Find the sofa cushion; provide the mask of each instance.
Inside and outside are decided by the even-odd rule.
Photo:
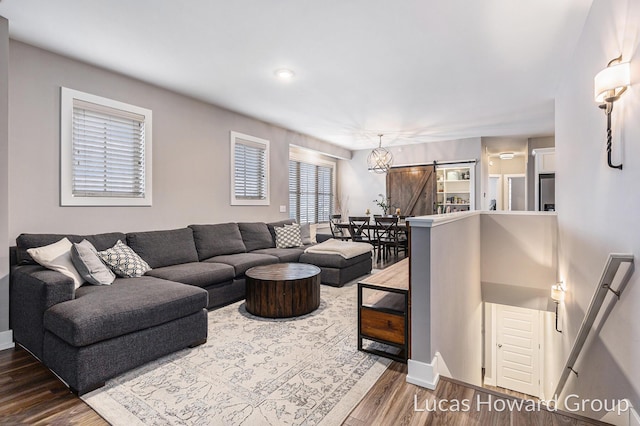
[[[237,254],[217,256],[204,261],[206,262],[211,262],[228,264],[234,267],[236,277],[243,275],[247,270],[255,266],[265,265],[278,263],[278,259],[277,257],[265,254],[251,253],[241,253]]]
[[[182,229],[127,233],[127,244],[141,257],[148,263],[151,268],[157,268],[185,263],[198,262],[198,256],[193,236],[193,231],[189,228],[180,228]]]
[[[275,231],[274,227],[281,227],[285,225],[290,225],[296,223],[295,219],[287,219],[275,222],[267,223],[267,226],[271,235],[273,243],[273,247],[275,247],[276,237]]]
[[[200,261],[210,258],[214,256],[230,254],[243,253],[247,251],[245,246],[237,223],[224,223],[222,224],[189,225],[193,232],[196,247],[198,255]]]
[[[79,243],[74,243],[71,249],[71,259],[74,265],[82,277],[89,283],[95,285],[108,285],[112,284],[116,277],[110,268],[106,266],[99,256],[94,246],[86,239]]]
[[[371,252],[368,252],[349,259],[346,259],[337,254],[326,254],[304,253],[300,256],[299,261],[301,263],[306,263],[315,265],[321,267],[340,268],[340,269],[365,261],[371,261],[372,256]]]
[[[75,299],[55,305],[47,310],[44,315],[44,328],[72,346],[80,347],[165,323],[195,313],[207,306],[207,292],[200,288],[146,276],[132,279],[118,279],[110,286],[84,286],[77,290]]]
[[[117,276],[128,278],[139,277],[143,275],[151,269],[148,264],[129,247],[120,241],[118,241],[112,248],[98,252],[98,256],[110,267]]]
[[[275,247],[273,239],[266,224],[261,222],[255,222],[251,223],[237,223],[247,252],[249,252],[260,249]]]
[[[119,240],[125,241],[126,237],[125,234],[119,232],[107,233],[83,236],[70,234],[69,235],[61,234],[21,234],[16,240],[17,249],[16,250],[17,265],[37,264],[25,250],[44,246],[57,242],[66,237],[73,243],[78,243],[85,239],[92,243],[98,251],[104,250],[110,248]]]
[[[230,265],[219,263],[196,262],[194,263],[188,263],[153,269],[145,274],[151,276],[177,282],[203,287],[228,282],[233,280],[235,273],[234,268]]]
[[[267,248],[254,251],[251,253],[261,254],[265,254],[278,257],[280,263],[291,262],[298,262],[300,255],[304,252],[304,248],[290,248],[286,249],[274,248]]]

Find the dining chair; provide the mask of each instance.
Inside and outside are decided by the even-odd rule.
[[[342,214],[333,214],[330,218],[330,228],[332,236],[335,239],[346,241],[351,239],[350,235],[345,232],[345,228],[342,228],[338,226],[341,222],[342,218]]]
[[[378,256],[377,260],[385,259],[392,248],[397,259],[400,251],[404,251],[406,256],[407,250],[407,240],[405,234],[398,228],[398,216],[393,216],[391,217],[383,217],[375,218],[375,227]]]
[[[375,246],[374,241],[371,235],[370,227],[369,226],[370,220],[370,216],[349,216],[349,230],[351,237],[352,241],[359,242],[367,242]]]

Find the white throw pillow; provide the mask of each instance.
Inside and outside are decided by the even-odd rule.
[[[144,275],[148,271],[152,269],[149,266],[135,251],[118,239],[116,244],[111,248],[97,253],[103,261],[110,267],[117,276],[128,278],[137,277]]]
[[[276,235],[276,248],[287,248],[298,247],[302,245],[300,230],[300,227],[297,225],[288,225],[290,226],[276,227],[274,228]]]
[[[79,288],[83,284],[84,280],[72,263],[71,254],[72,243],[66,237],[55,243],[41,247],[28,249],[27,252],[37,263],[49,269],[59,272],[73,280],[75,289]]]
[[[311,224],[310,227],[310,237],[312,245],[317,243],[317,232],[318,224]]]

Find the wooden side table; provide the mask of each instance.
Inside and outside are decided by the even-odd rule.
[[[246,271],[246,308],[249,313],[258,316],[272,318],[283,318],[299,316],[312,312],[320,306],[320,268],[314,265],[294,263],[283,263],[254,267]]]
[[[368,352],[402,362],[406,362],[409,355],[409,279],[408,275],[409,259],[404,260],[378,273],[368,277],[358,283],[358,350]],[[370,346],[365,347],[363,343],[364,339],[379,343],[389,348],[389,350]]]

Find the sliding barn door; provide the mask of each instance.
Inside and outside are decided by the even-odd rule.
[[[400,208],[402,215],[412,215],[417,216],[434,214],[436,180],[435,167],[431,165],[429,166],[417,166],[392,168],[388,172],[386,178],[387,195],[390,199],[391,205],[395,208]]]

